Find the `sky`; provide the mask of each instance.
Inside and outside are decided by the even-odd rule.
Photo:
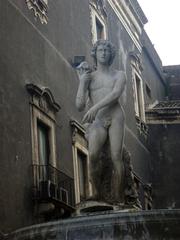
[[[145,29],[152,42],[162,61],[162,65],[180,65],[180,0],[138,0],[139,3],[145,14],[148,19],[148,23],[145,25]]]

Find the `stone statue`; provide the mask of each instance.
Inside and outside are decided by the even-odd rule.
[[[116,191],[116,199],[118,200],[122,187],[122,182],[124,171],[122,156],[124,136],[125,116],[121,101],[122,96],[125,90],[126,82],[126,75],[124,71],[112,70],[111,65],[115,56],[115,48],[108,40],[98,40],[93,47],[91,54],[95,61],[96,66],[96,70],[92,71],[89,67],[87,62],[81,63],[78,68],[79,74],[79,86],[76,99],[76,105],[79,111],[85,110],[88,101],[92,105],[83,118],[82,122],[86,125],[86,134],[89,148],[90,164],[90,180],[92,185],[93,193],[92,199],[97,200],[100,191],[98,183],[100,176],[100,171],[98,162],[100,152],[105,151],[103,150],[108,140],[110,159],[111,157],[112,172],[112,176],[115,177],[117,186]]]

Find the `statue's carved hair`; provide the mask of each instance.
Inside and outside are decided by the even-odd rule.
[[[116,52],[116,50],[114,46],[111,42],[107,40],[104,40],[100,39],[102,40],[97,40],[97,41],[93,46],[91,53],[91,57],[92,56],[94,60],[96,65],[97,65],[97,59],[96,54],[97,48],[100,44],[101,45],[109,47],[111,53],[110,58],[108,64],[111,65],[114,59]]]

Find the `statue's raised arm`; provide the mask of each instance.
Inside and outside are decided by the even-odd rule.
[[[83,111],[85,108],[87,100],[88,92],[88,88],[90,83],[91,77],[90,73],[91,71],[87,62],[82,62],[77,68],[78,75],[79,79],[79,85],[76,98],[76,106],[79,111]]]

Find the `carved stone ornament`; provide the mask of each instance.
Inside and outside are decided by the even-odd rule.
[[[33,10],[34,12],[35,17],[39,17],[40,20],[42,24],[47,24],[48,20],[47,13],[48,4],[48,0],[26,0],[26,1],[28,8]]]
[[[75,120],[71,120],[70,123],[72,130],[72,142],[74,145],[77,141],[78,142],[83,146],[86,148],[88,147],[87,144],[87,140],[85,138],[85,131],[81,124]]]
[[[33,84],[27,84],[26,87],[27,91],[31,94],[32,98],[32,100],[33,104],[38,105],[39,108],[43,111],[47,113],[50,111],[57,112],[61,109],[60,108],[59,104],[55,101],[54,97],[49,88],[35,85]]]
[[[149,132],[149,130],[148,125],[138,117],[136,117],[136,125],[140,135],[142,135],[146,140]]]
[[[141,55],[135,52],[130,52],[129,55],[131,59],[131,63],[140,74],[143,70],[142,60]]]
[[[92,6],[96,7],[95,8],[99,13],[99,14],[105,18],[107,17],[106,6],[105,5],[105,1],[103,0],[91,0],[90,2]]]
[[[123,153],[123,159],[125,171],[125,180],[124,185],[125,191],[124,189],[125,197],[125,204],[128,206],[134,206],[138,208],[141,208],[141,204],[139,199],[138,190],[136,185],[134,176],[133,171],[133,167],[131,159],[131,156],[128,150],[124,146]]]

